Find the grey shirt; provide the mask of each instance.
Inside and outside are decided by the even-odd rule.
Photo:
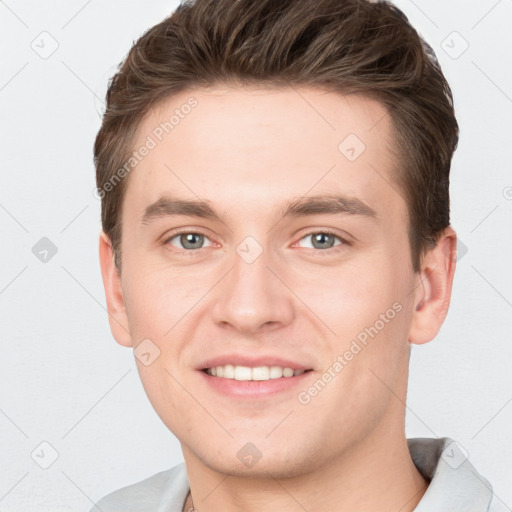
[[[429,487],[414,512],[506,512],[511,510],[493,493],[491,484],[476,471],[461,448],[449,438],[413,438],[407,440],[410,453],[415,465],[424,478],[430,481]],[[158,473],[142,481],[120,489],[102,498],[89,512],[181,512],[189,491],[189,485],[185,463],[181,463],[169,470]]]

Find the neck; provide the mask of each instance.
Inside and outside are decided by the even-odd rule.
[[[410,456],[405,435],[397,436],[397,432],[388,431],[388,437],[380,431],[358,443],[328,461],[315,471],[307,473],[307,461],[304,465],[305,471],[287,479],[274,479],[268,471],[269,478],[255,479],[220,473],[206,466],[187,449],[183,449],[191,491],[184,508],[185,512],[233,512],[237,511],[254,512],[262,510],[279,510],[283,512],[321,512],[327,510],[349,510],[353,512],[364,512],[378,510],[382,512],[413,512],[428,487],[428,483],[417,470]]]

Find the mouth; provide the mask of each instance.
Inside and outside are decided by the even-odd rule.
[[[232,352],[201,360],[196,367],[197,373],[206,389],[210,390],[218,396],[239,400],[262,400],[274,398],[287,400],[291,398],[291,393],[299,387],[307,385],[315,371],[316,364],[307,356],[301,356],[294,360],[277,354],[265,353],[248,353]]]
[[[227,364],[220,366],[216,366],[209,368],[203,368],[202,371],[210,376],[222,379],[228,379],[240,381],[266,381],[285,378],[295,377],[311,371],[313,369],[294,369],[289,367],[273,366],[261,366],[253,367]]]
[[[274,366],[246,366],[227,364],[226,365],[207,367],[198,372],[202,379],[204,384],[216,394],[230,399],[243,400],[265,400],[273,398],[291,399],[291,393],[300,386],[306,386],[315,370],[311,369]]]

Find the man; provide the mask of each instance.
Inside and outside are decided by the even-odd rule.
[[[456,235],[449,223],[449,167],[459,136],[451,93],[434,55],[397,8],[388,3],[357,0],[202,0],[182,3],[172,15],[138,40],[110,84],[105,115],[95,146],[98,192],[102,200],[101,266],[111,329],[118,344],[133,347],[142,383],[156,412],[181,443],[185,463],[104,497],[95,508],[104,511],[220,511],[298,510],[402,511],[500,510],[488,481],[479,474],[452,439],[406,439],[404,423],[410,347],[434,339],[447,314],[455,268]]]

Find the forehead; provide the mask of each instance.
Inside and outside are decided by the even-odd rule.
[[[234,88],[218,86],[206,89],[190,89],[169,97],[152,109],[139,124],[133,148],[136,152],[144,146],[149,148],[129,176],[125,202],[140,213],[149,204],[159,200],[166,193],[193,198],[201,198],[226,207],[237,205],[246,209],[270,207],[289,198],[310,194],[339,192],[371,202],[390,203],[403,202],[397,186],[393,184],[396,164],[393,152],[391,121],[385,107],[376,100],[359,95],[344,95],[315,88],[292,88],[274,89],[250,87]]]

